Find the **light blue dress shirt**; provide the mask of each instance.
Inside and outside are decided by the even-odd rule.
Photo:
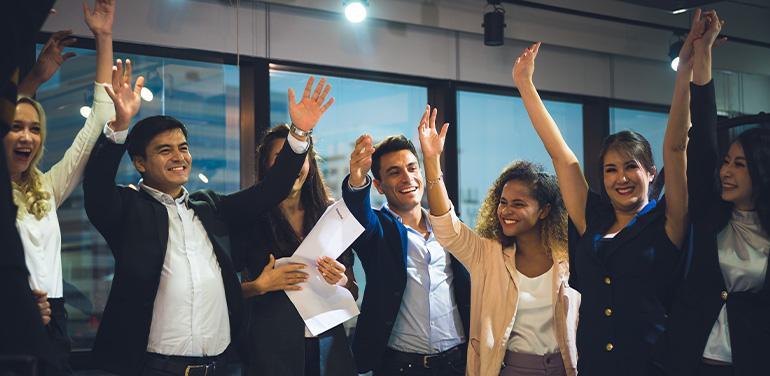
[[[462,323],[454,296],[453,277],[449,254],[437,241],[432,232],[427,213],[422,209],[428,228],[429,236],[427,240],[416,230],[406,226],[408,236],[407,261],[406,268],[407,282],[401,305],[388,342],[388,348],[404,352],[423,354],[431,354],[445,351],[466,341]],[[382,208],[401,221],[401,217],[389,209],[386,203]]]

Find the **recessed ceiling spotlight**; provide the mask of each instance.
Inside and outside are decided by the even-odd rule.
[[[360,23],[365,19],[367,15],[368,1],[364,0],[344,0],[343,4],[345,15],[348,20],[353,23]]]

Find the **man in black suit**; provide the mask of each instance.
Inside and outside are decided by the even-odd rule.
[[[218,194],[209,189],[188,193],[183,186],[187,181],[192,160],[187,142],[187,130],[181,122],[169,116],[155,116],[138,121],[123,144],[129,120],[138,110],[140,85],[132,93],[116,74],[112,85],[120,91],[114,93],[108,90],[116,106],[116,118],[106,126],[91,155],[83,183],[86,211],[91,221],[106,240],[115,258],[115,272],[110,294],[92,350],[93,361],[99,368],[122,375],[211,375],[222,371],[222,356],[232,342],[242,351],[240,334],[244,306],[240,285],[233,266],[232,254],[237,246],[231,243],[231,235],[253,228],[255,220],[287,197],[304,161],[308,145],[307,136],[333,100],[323,104],[330,88],[323,79],[312,92],[313,78],[309,80],[300,103],[295,105],[294,93],[289,89],[289,107],[292,123],[292,132],[265,179],[247,189],[228,195]],[[121,157],[127,149],[135,167],[143,177],[138,190],[116,186],[114,180]]]

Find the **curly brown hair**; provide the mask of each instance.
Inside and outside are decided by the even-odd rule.
[[[490,189],[478,214],[477,221],[477,232],[479,236],[499,241],[505,248],[515,244],[515,237],[509,237],[504,234],[497,215],[497,211],[503,188],[507,182],[518,179],[528,184],[531,196],[537,200],[540,208],[550,205],[550,212],[543,220],[541,241],[549,257],[555,260],[568,260],[567,243],[567,213],[562,199],[557,180],[553,175],[546,173],[541,165],[526,161],[514,161],[514,162],[503,170]]]

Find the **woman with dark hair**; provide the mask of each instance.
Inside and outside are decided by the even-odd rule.
[[[435,126],[436,110],[431,114],[429,106],[424,113],[419,129],[425,168],[431,225],[438,242],[468,268],[471,276],[471,316],[466,374],[491,376],[502,375],[575,375],[577,359],[575,336],[580,295],[568,285],[567,234],[567,216],[555,177],[544,172],[541,166],[525,161],[516,161],[506,168],[494,183],[479,213],[477,234],[460,221],[454,212],[443,181],[439,160],[444,146],[448,124],[438,133]]]
[[[693,123],[689,133],[687,179],[691,218],[693,223],[693,255],[689,273],[677,295],[677,299],[668,317],[666,331],[657,344],[656,357],[669,375],[685,376],[698,375],[754,375],[767,374],[767,356],[770,352],[770,281],[767,276],[770,239],[770,129],[751,128],[738,135],[721,162],[717,150],[717,112],[714,86],[711,74],[711,47],[723,41],[716,39],[723,23],[714,12],[705,13],[708,26],[702,37],[694,42],[694,65],[690,105]]]
[[[659,204],[648,196],[656,171],[649,143],[639,134],[627,130],[605,138],[598,160],[603,179],[601,196],[589,188],[577,159],[564,140],[558,128],[543,104],[532,81],[534,62],[540,47],[538,43],[528,48],[517,60],[513,70],[513,77],[534,127],[552,159],[567,211],[577,236],[570,239],[570,285],[582,293],[580,319],[577,331],[578,372],[592,376],[613,375],[648,375],[652,346],[666,325],[666,312],[673,299],[672,293],[681,281],[687,253],[681,251],[689,229],[685,163],[688,86],[691,73],[686,64],[680,63],[663,146],[663,155],[667,185],[665,197]],[[699,11],[683,50],[691,49],[693,40],[702,34],[703,24],[698,22]]]
[[[326,209],[333,202],[318,165],[318,157],[311,142],[306,160],[288,198],[262,218],[252,237],[254,245],[245,256],[245,274],[242,285],[244,297],[251,299],[248,327],[248,342],[249,362],[243,373],[247,375],[329,375],[357,375],[356,369],[345,331],[341,324],[315,337],[307,330],[301,317],[283,290],[301,290],[294,284],[306,281],[308,275],[300,271],[306,265],[291,265],[275,268],[275,259],[291,256],[310,232]],[[353,272],[353,253],[348,249],[336,260],[327,257],[317,260],[316,266],[329,284],[344,286],[357,298],[358,289]],[[256,181],[260,180],[267,174],[290,131],[289,125],[282,124],[273,128],[265,134],[257,151]]]

